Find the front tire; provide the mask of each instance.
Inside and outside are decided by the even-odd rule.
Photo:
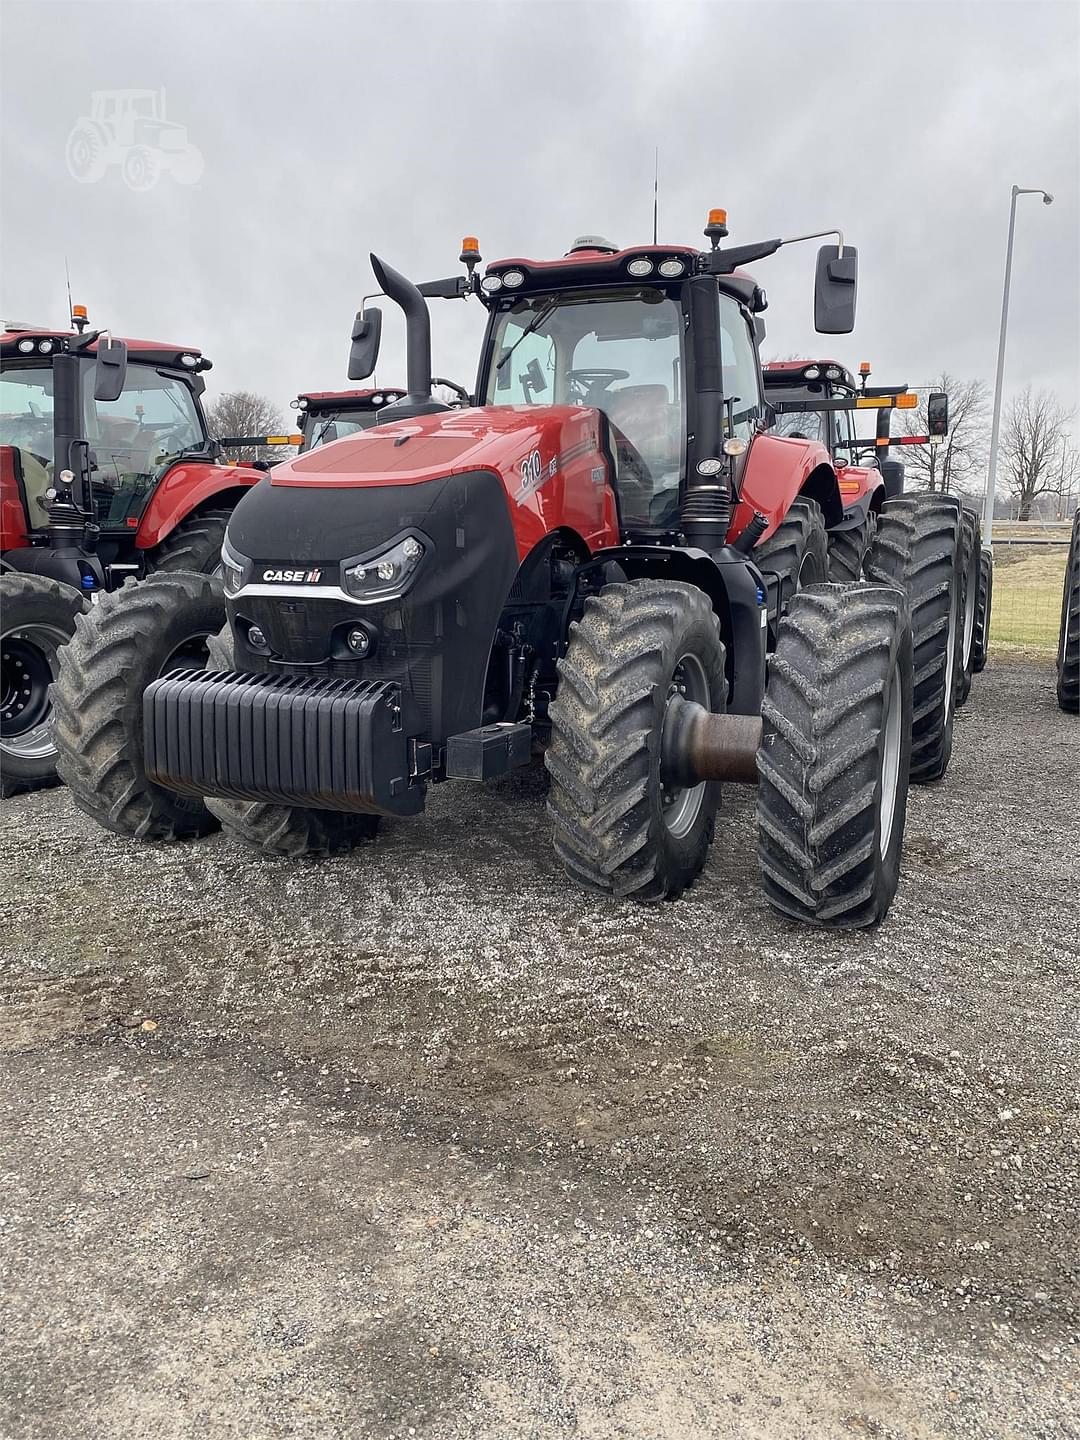
[[[85,597],[76,589],[48,577],[11,571],[0,576],[0,792],[5,797],[58,784],[56,746],[50,731],[51,704],[49,689],[58,672],[60,651],[75,633],[76,618],[89,608]]]
[[[884,502],[876,534],[864,565],[867,579],[903,589],[909,599],[914,649],[914,697],[910,779],[917,783],[929,783],[945,775],[951,755],[958,675],[962,651],[963,545],[961,506],[954,497],[923,493]]]
[[[864,583],[814,586],[798,595],[781,627],[763,704],[763,735],[758,757],[758,853],[763,885],[770,905],[789,917],[825,927],[854,928],[876,925],[886,916],[897,889],[907,799],[912,717],[912,635],[906,597],[896,588]]]
[[[1080,509],[1074,515],[1063,590],[1057,668],[1057,697],[1060,708],[1067,713],[1080,714]]]
[[[206,807],[220,823],[225,834],[268,855],[294,858],[324,856],[352,849],[356,844],[375,838],[380,816],[281,805],[257,801],[234,801],[207,795]],[[228,625],[208,640],[209,669],[221,672],[235,671],[235,653],[230,629]]]
[[[219,584],[206,576],[180,572],[126,583],[119,591],[103,594],[89,615],[78,617],[74,639],[62,650],[58,678],[53,691],[58,770],[78,806],[107,830],[139,839],[169,841],[199,837],[217,828],[217,822],[200,799],[180,795],[148,779],[144,768],[142,694],[154,680],[174,669],[204,666],[207,640],[225,621],[224,595]]]
[[[212,575],[219,573],[221,562],[221,551],[231,510],[217,510],[189,516],[175,528],[147,559],[151,573],[183,571]]]
[[[660,768],[664,713],[676,692],[719,713],[726,705],[725,654],[713,608],[701,589],[678,582],[638,580],[606,586],[600,595],[587,600],[582,620],[573,626],[550,716],[553,736],[545,758],[552,784],[547,808],[554,823],[554,848],[569,874],[590,889],[647,902],[673,898],[690,886],[704,867],[714,830],[720,788],[715,782],[680,788],[666,784]]]
[[[821,509],[815,501],[800,498],[793,501],[783,519],[774,531],[752,551],[751,558],[766,577],[776,576],[779,590],[779,616],[784,616],[796,592],[803,586],[827,581],[829,573],[828,538]]]

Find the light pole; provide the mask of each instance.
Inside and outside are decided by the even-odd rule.
[[[1042,195],[1044,204],[1053,204],[1053,195],[1039,188],[1023,188],[1013,185],[1011,191],[1011,200],[996,375],[987,485],[984,501],[982,536],[984,545],[991,544],[995,498],[1000,422],[1010,286],[1017,196],[1030,193]]]

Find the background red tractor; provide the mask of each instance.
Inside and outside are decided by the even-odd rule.
[[[55,751],[48,729],[48,688],[56,669],[57,652],[73,631],[75,618],[96,594],[153,571],[216,571],[228,517],[240,496],[261,477],[259,471],[220,464],[218,443],[208,434],[202,403],[203,374],[211,365],[197,348],[142,340],[112,340],[86,328],[85,310],[76,306],[73,331],[12,324],[0,337],[0,674],[0,774],[5,795],[54,781]]]
[[[914,409],[919,401],[906,385],[869,387],[870,363],[861,362],[858,388],[852,374],[836,360],[794,360],[768,363],[764,368],[765,390],[777,413],[774,430],[791,436],[812,435],[830,449],[844,502],[844,519],[829,534],[830,576],[835,580],[858,579],[863,573],[884,501],[904,494],[904,465],[889,455],[892,446],[940,444],[948,434],[948,395],[934,391],[927,396],[927,434],[892,435],[891,410]],[[982,669],[986,660],[992,580],[992,551],[981,546],[981,526],[977,510],[963,507],[961,662],[956,685],[956,705],[964,704],[969,694],[973,673]],[[856,434],[859,411],[875,410],[878,421],[874,438]]]
[[[463,244],[466,275],[416,286],[373,255],[375,277],[408,322],[408,393],[381,412],[379,425],[276,466],[236,507],[223,548],[225,604],[206,581],[176,576],[166,607],[159,578],[102,600],[62,656],[56,699],[62,772],[77,803],[107,828],[145,840],[193,837],[217,825],[270,853],[328,853],[372,836],[381,815],[416,815],[433,783],[496,778],[546,749],[555,847],[571,877],[603,893],[651,902],[679,895],[702,870],[714,832],[721,780],[758,780],[758,857],[767,898],[786,914],[822,925],[872,925],[884,917],[896,889],[913,744],[922,780],[943,774],[950,753],[960,586],[960,507],[936,496],[884,502],[887,583],[826,584],[828,532],[845,518],[837,471],[824,443],[771,434],[758,351],[765,294],[741,266],[779,250],[783,239],[725,248],[726,216],[713,211],[706,230],[712,249],[654,244],[625,249],[585,236],[562,258],[498,260],[480,278],[476,241]],[[472,406],[455,410],[433,398],[427,301],[426,297],[478,297],[489,313]],[[819,250],[814,315],[820,331],[844,333],[854,326],[857,255],[840,240]],[[157,678],[159,660],[190,623],[207,624],[214,608],[224,629],[210,644],[211,669]],[[354,323],[349,379],[374,373],[382,314],[369,308]],[[123,725],[102,723],[120,705]]]

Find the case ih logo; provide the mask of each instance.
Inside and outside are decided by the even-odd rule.
[[[273,583],[291,583],[318,584],[323,572],[319,569],[304,570],[300,569],[265,569],[262,575],[263,581]]]

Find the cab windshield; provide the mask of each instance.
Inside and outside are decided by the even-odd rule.
[[[303,429],[303,439],[300,449],[302,453],[375,426],[379,420],[379,410],[345,412],[341,411],[309,412],[305,419]]]
[[[808,411],[800,413],[777,414],[771,432],[778,436],[814,440],[827,443],[824,412]],[[785,401],[810,401],[817,395],[825,397],[825,385],[811,383],[803,386],[793,387],[782,387],[768,386],[766,390],[767,400],[775,405]]]
[[[599,408],[609,417],[615,434],[619,486],[625,519],[660,524],[677,505],[685,452],[686,411],[683,318],[679,304],[657,288],[643,287],[613,291],[566,292],[521,298],[495,317],[484,402],[496,405],[573,405]]]

